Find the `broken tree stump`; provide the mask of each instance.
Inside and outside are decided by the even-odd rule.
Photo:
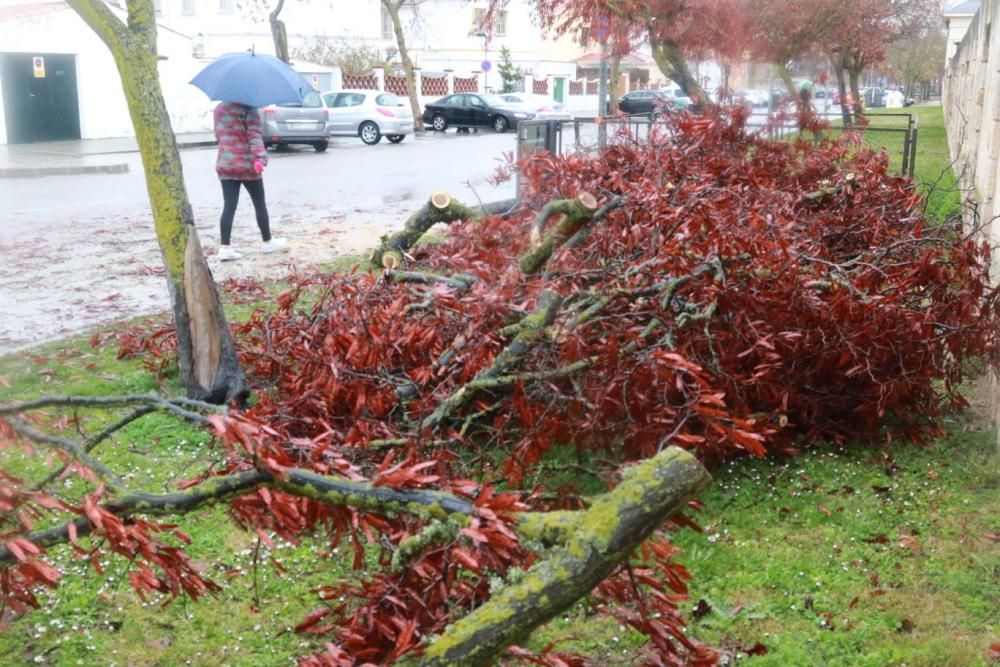
[[[383,236],[380,245],[372,251],[370,262],[376,266],[386,268],[397,268],[403,264],[404,254],[435,224],[442,222],[450,223],[459,220],[477,220],[484,216],[484,211],[473,208],[452,199],[446,192],[439,191],[432,194],[427,203],[419,210],[410,216],[403,229],[388,236]]]

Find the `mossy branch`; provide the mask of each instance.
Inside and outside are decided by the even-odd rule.
[[[120,50],[128,43],[130,37],[128,28],[114,13],[103,0],[67,0],[67,3],[81,18],[102,40],[111,51]]]
[[[149,394],[133,394],[114,396],[77,396],[43,397],[34,400],[0,406],[0,415],[17,414],[48,407],[96,407],[104,408],[137,405],[144,405],[170,412],[188,421],[200,424],[208,424],[208,418],[187,408],[191,408],[224,415],[228,412],[228,407],[189,398],[179,397],[166,398],[156,394]]]
[[[582,193],[577,198],[551,201],[544,206],[532,224],[531,233],[532,248],[523,254],[519,261],[519,269],[526,274],[534,274],[541,270],[558,248],[580,230],[592,218],[597,207],[596,198],[589,193]],[[562,219],[542,237],[542,231],[549,218],[558,214],[563,215]]]
[[[435,428],[451,416],[455,411],[468,404],[479,391],[489,387],[489,381],[508,374],[531,349],[540,336],[555,320],[562,302],[561,298],[553,292],[547,291],[542,293],[535,310],[522,319],[523,324],[515,338],[496,358],[491,366],[481,371],[471,380],[439,403],[436,409],[424,419],[422,425],[426,430]]]
[[[380,246],[372,251],[370,262],[375,266],[387,268],[395,268],[402,265],[403,255],[409,249],[435,224],[442,222],[449,223],[459,220],[476,220],[484,216],[483,212],[454,200],[446,192],[435,192],[421,209],[411,215],[404,225],[404,229],[387,236],[382,237]]]
[[[426,490],[401,490],[319,474],[298,468],[287,468],[276,474],[259,469],[208,479],[192,489],[178,493],[159,494],[131,491],[120,485],[121,497],[102,506],[104,510],[122,518],[137,514],[156,516],[183,514],[244,495],[262,487],[272,488],[295,496],[309,498],[325,504],[336,505],[379,514],[405,514],[424,519],[442,519],[450,515],[471,516],[475,511],[474,504],[449,493]],[[72,523],[78,536],[88,535],[95,527],[87,517],[82,517],[58,526],[19,536],[41,547],[68,542]],[[0,564],[11,563],[15,558],[8,549],[0,546]],[[88,460],[88,467],[94,463]]]
[[[710,475],[691,453],[671,446],[654,457],[627,469],[620,484],[612,491],[597,498],[588,510],[577,512],[561,512],[539,519],[522,521],[519,528],[561,543],[522,577],[493,596],[480,607],[447,628],[443,634],[426,649],[419,664],[423,667],[475,667],[493,664],[507,647],[522,641],[536,628],[566,610],[595,587],[630,557],[634,550],[672,515],[683,508],[688,500],[709,485]]]

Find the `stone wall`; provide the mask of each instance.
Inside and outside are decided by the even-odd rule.
[[[1000,0],[985,0],[955,54],[946,65],[943,101],[950,149],[958,182],[967,199],[966,224],[981,223],[991,239],[1000,232],[1000,224],[990,224],[994,216],[1000,212],[995,203],[998,195],[997,166],[1000,155]],[[1000,267],[1000,255],[994,254],[994,267]]]
[[[951,156],[958,184],[964,194],[966,227],[980,225],[982,234],[992,248],[992,274],[994,283],[1000,282],[1000,221],[993,218],[1000,215],[997,169],[1000,160],[1000,0],[984,0],[956,53],[947,63],[942,97]],[[1000,384],[995,374],[991,379],[991,396],[994,422],[1000,425]],[[998,431],[998,450],[1000,450],[1000,431]]]

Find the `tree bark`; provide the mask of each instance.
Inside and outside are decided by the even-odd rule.
[[[839,55],[830,58],[836,75],[838,88],[838,92],[841,102],[841,114],[844,127],[851,127],[853,118],[851,107],[848,103],[848,90],[844,74],[845,64],[843,56]]]
[[[692,100],[695,107],[702,106],[711,106],[712,102],[699,83],[691,73],[689,68],[678,44],[668,40],[658,40],[650,33],[650,40],[653,57],[662,73],[676,83]]]
[[[849,62],[848,71],[851,94],[854,100],[852,113],[854,124],[861,123],[864,107],[864,100],[860,92],[860,78],[864,65],[853,58]]]
[[[286,28],[284,22],[278,18],[283,8],[285,0],[278,0],[276,7],[269,15],[269,22],[276,55],[279,59],[286,63],[290,61]]]
[[[621,77],[621,56],[616,54],[611,57],[609,79],[610,83],[609,88],[609,102],[611,114],[617,114],[619,110],[619,94],[618,90]]]
[[[389,14],[392,24],[397,46],[404,71],[409,101],[414,121],[414,128],[416,132],[421,133],[425,132],[419,103],[417,86],[415,78],[413,62],[409,55],[399,11],[406,0],[381,0],[382,5]]]
[[[106,43],[117,64],[142,160],[156,235],[164,262],[176,329],[180,379],[190,397],[214,403],[223,403],[231,400],[244,401],[249,393],[213,278],[201,248],[185,186],[178,147],[170,123],[158,77],[155,13],[152,0],[134,0],[128,3],[128,22],[126,26],[101,0],[69,0],[69,4]]]
[[[522,642],[536,628],[566,610],[619,567],[669,517],[684,507],[686,502],[710,483],[710,475],[691,453],[671,446],[651,459],[628,468],[620,484],[612,491],[601,496],[585,511],[522,515],[517,532],[559,546],[517,580],[496,594],[480,607],[452,625],[426,650],[420,663],[423,667],[475,667],[493,664],[508,646]]]
[[[801,112],[805,110],[805,106],[792,78],[791,73],[785,63],[776,63],[774,67],[790,96],[793,100],[797,109]]]

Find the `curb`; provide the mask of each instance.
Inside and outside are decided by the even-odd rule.
[[[129,172],[129,166],[125,162],[120,164],[56,166],[42,167],[0,167],[0,178],[34,178],[58,175],[103,174],[117,174]]]
[[[115,174],[128,173],[130,169],[127,163],[111,163],[99,165],[73,165],[30,167],[0,167],[0,179],[7,178],[37,178],[47,176],[93,174]],[[184,149],[214,147],[218,144],[216,140],[197,140],[199,141],[178,142],[178,149]],[[93,153],[90,155],[106,155],[129,154],[137,153],[139,149],[130,149],[128,150],[111,151],[100,153]]]
[[[217,145],[217,140],[204,140],[202,141],[178,142],[178,149],[196,148],[209,147],[213,147]]]

